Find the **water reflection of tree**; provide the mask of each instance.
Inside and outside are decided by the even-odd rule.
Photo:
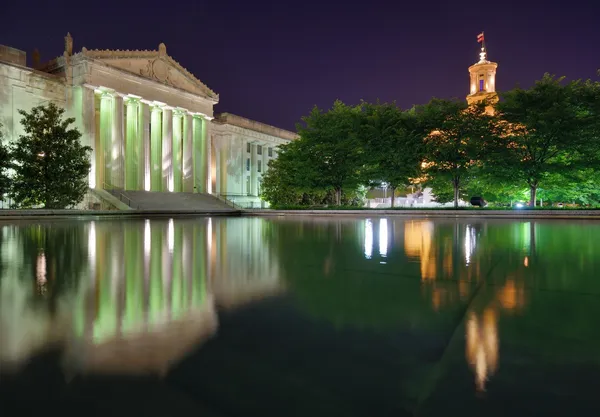
[[[81,223],[61,222],[47,224],[33,224],[20,228],[16,236],[23,258],[23,270],[20,278],[28,281],[37,288],[38,297],[49,301],[53,309],[59,297],[77,289],[82,274],[87,265],[87,240],[85,230]]]
[[[362,328],[387,328],[401,326],[426,328],[439,321],[439,317],[422,297],[418,296],[420,282],[393,274],[377,273],[371,269],[378,262],[362,252],[366,219],[326,219],[302,220],[274,220],[275,227],[271,228],[270,243],[276,247],[281,264],[283,277],[303,310],[315,317],[328,320],[339,326],[350,326]],[[386,256],[396,260],[400,270],[412,267],[403,256],[400,245],[392,254],[393,244]],[[388,233],[392,243],[396,233],[402,233],[403,221],[396,223],[391,222]]]

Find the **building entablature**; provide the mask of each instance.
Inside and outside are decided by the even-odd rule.
[[[214,119],[212,125],[211,130],[215,136],[224,136],[232,138],[241,138],[245,139],[247,143],[269,146],[274,147],[291,142],[290,140],[241,127],[229,124],[217,123]]]

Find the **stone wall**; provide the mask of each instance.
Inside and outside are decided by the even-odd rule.
[[[6,62],[0,62],[0,121],[5,139],[12,141],[19,137],[23,132],[20,122],[21,116],[17,110],[29,111],[33,107],[53,102],[60,107],[65,107],[65,87],[63,78],[47,74],[15,64]]]

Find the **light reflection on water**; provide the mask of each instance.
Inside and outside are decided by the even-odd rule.
[[[278,295],[292,295],[294,307],[307,323],[315,319],[332,324],[335,329],[358,329],[366,339],[371,330],[390,335],[407,328],[433,334],[460,310],[459,332],[465,337],[460,348],[463,365],[472,372],[474,389],[484,391],[501,369],[502,320],[524,316],[532,303],[532,286],[562,290],[576,290],[596,283],[590,278],[600,271],[592,252],[599,234],[582,223],[520,222],[492,221],[484,222],[376,217],[367,219],[339,218],[218,218],[117,221],[102,220],[7,224],[0,229],[0,366],[17,366],[52,343],[65,349],[65,363],[69,372],[166,372],[173,363],[218,333],[218,311],[239,308]],[[441,333],[455,334],[452,327]]]
[[[45,224],[9,225],[2,226],[2,275],[0,281],[0,362],[4,367],[20,365],[29,356],[52,344],[66,346],[66,362],[71,372],[163,372],[189,350],[215,334],[217,329],[216,306],[232,308],[284,290],[279,281],[276,259],[266,250],[260,219],[246,221],[231,232],[232,223],[222,222],[212,229],[212,219],[188,220],[168,219],[124,222],[94,221],[83,223],[58,222]],[[28,276],[34,277],[35,285],[31,285]]]

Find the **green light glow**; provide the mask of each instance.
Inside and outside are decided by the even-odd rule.
[[[162,191],[162,110],[158,107],[153,107],[151,115],[150,160],[150,175],[151,191]]]
[[[140,159],[142,139],[141,135],[139,117],[140,119],[140,103],[139,99],[129,98],[127,102],[126,123],[125,161],[125,190],[138,190],[143,188],[140,182],[140,169],[141,171]]]
[[[198,116],[194,116],[193,121],[193,156],[194,178],[194,188],[195,192],[206,192],[207,174],[206,142],[207,130],[207,125],[206,120]]]
[[[182,144],[183,112],[175,111],[173,115],[173,140],[172,155],[173,177],[173,192],[179,192],[183,191],[182,180],[183,173],[182,172]]]
[[[102,181],[110,187],[115,185],[112,182],[113,164],[112,147],[113,143],[112,130],[114,107],[114,99],[110,93],[103,92],[100,99],[100,133],[101,157],[103,162],[102,167],[98,168],[103,170]]]

